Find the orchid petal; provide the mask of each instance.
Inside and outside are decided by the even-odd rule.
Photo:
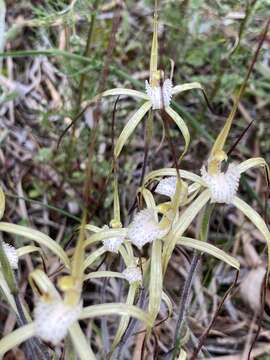
[[[117,157],[118,157],[123,147],[128,140],[130,136],[133,132],[146,113],[149,111],[152,105],[150,101],[147,101],[136,111],[125,126],[120,135],[115,146],[114,153],[116,158]]]
[[[108,90],[107,90],[102,93],[101,94],[102,97],[113,96],[122,96],[120,95],[126,96],[135,97],[146,100],[149,100],[149,96],[143,92],[130,89],[120,88],[116,88]],[[99,95],[96,96],[96,97],[97,98]]]
[[[182,92],[194,89],[198,89],[204,91],[205,93],[205,91],[201,84],[197,82],[194,82],[190,83],[186,83],[181,85],[177,85],[173,87],[172,92],[173,95],[176,95]]]
[[[176,124],[180,130],[184,138],[185,142],[184,152],[183,152],[182,156],[185,154],[188,148],[190,141],[190,134],[187,126],[185,122],[180,116],[177,112],[176,112],[170,107],[166,107],[165,110],[167,114],[171,117]]]

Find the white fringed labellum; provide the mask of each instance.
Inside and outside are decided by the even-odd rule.
[[[127,281],[131,284],[138,281],[142,281],[142,277],[141,272],[139,268],[135,266],[130,266],[126,268],[122,273]]]
[[[170,79],[166,79],[162,85],[163,86],[151,86],[148,82],[148,81],[145,82],[145,86],[146,92],[150,99],[152,104],[152,108],[155,110],[156,109],[162,109],[167,107],[170,105],[172,94],[172,87],[173,89],[172,83]]]
[[[140,249],[147,243],[150,243],[157,239],[163,238],[167,233],[169,229],[162,229],[159,225],[155,218],[155,214],[153,209],[144,209],[136,214],[133,221],[129,226],[127,235],[131,242]]]
[[[12,246],[8,244],[3,242],[3,248],[6,256],[9,262],[12,269],[18,269],[18,256],[15,248]]]
[[[69,327],[79,318],[82,308],[81,303],[75,306],[71,306],[66,304],[60,299],[56,299],[52,301],[45,301],[40,299],[35,307],[34,314],[35,334],[43,340],[49,342],[50,342],[54,345],[58,344],[67,334]]]
[[[111,237],[113,238],[104,239],[103,242],[104,247],[106,250],[107,251],[111,252],[118,253],[118,251],[120,247],[124,240],[124,237]]]
[[[167,196],[171,198],[174,196],[176,190],[176,186],[177,178],[175,177],[168,177],[161,180],[160,181],[157,186],[155,190],[155,194],[156,193]]]
[[[236,164],[230,164],[226,172],[222,172],[212,175],[207,172],[205,166],[201,169],[201,173],[202,177],[205,182],[211,193],[211,202],[231,204],[237,192],[239,185],[240,176],[241,174]]]

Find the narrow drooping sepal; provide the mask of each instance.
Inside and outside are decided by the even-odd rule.
[[[211,202],[231,204],[237,192],[239,186],[239,182],[241,174],[236,164],[230,164],[226,172],[220,172],[216,174],[212,175],[209,174],[204,166],[202,167],[201,172],[202,177],[210,191],[211,195]]]

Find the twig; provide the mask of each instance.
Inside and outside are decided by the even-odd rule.
[[[57,148],[58,148],[63,138],[70,128],[73,127],[72,137],[73,135],[74,137],[75,129],[75,124],[77,121],[81,116],[82,115],[80,111],[84,86],[86,75],[85,73],[82,73],[80,77],[79,86],[79,91],[77,99],[77,101],[75,109],[75,117],[72,121],[70,125],[67,126],[60,136],[57,143]],[[91,16],[89,30],[88,28],[87,40],[85,48],[83,55],[83,57],[88,58],[90,54],[91,44],[94,27],[96,18],[96,11],[98,7],[99,3],[100,0],[95,0],[95,2],[93,5],[94,11],[93,11]]]
[[[225,301],[235,286],[236,286],[239,274],[239,270],[237,270],[234,282],[232,284],[227,291],[223,297],[215,312],[215,313],[206,330],[204,331],[199,340],[199,343],[197,347],[194,351],[190,359],[191,360],[196,360],[199,353],[210,331],[213,326],[222,307]]]
[[[268,285],[268,273],[269,269],[267,269],[261,289],[261,307],[260,312],[258,318],[258,327],[253,340],[250,347],[248,354],[248,360],[250,360],[251,357],[251,353],[255,345],[261,329],[264,311],[266,297],[266,293]]]
[[[90,189],[92,189],[92,160],[96,143],[98,131],[100,116],[100,99],[97,103],[96,108],[94,112],[94,126],[91,136],[91,141],[89,145],[88,153],[88,157],[86,171],[86,179],[83,194],[84,200],[86,207],[90,202]],[[99,85],[98,93],[100,93],[104,90],[108,75],[109,75],[110,64],[114,48],[115,48],[116,35],[120,22],[121,17],[119,9],[117,9],[114,16],[109,44],[107,50],[107,54],[105,62],[101,76],[101,79]]]
[[[177,314],[178,312],[178,317],[176,326],[175,330],[174,343],[173,351],[172,355],[172,359],[175,359],[179,351],[180,347],[181,332],[185,318],[190,299],[190,293],[193,281],[199,261],[201,257],[201,254],[194,251],[194,252],[187,277],[185,281],[183,290],[178,307]]]
[[[39,339],[35,338],[26,341],[25,345],[26,347],[26,352],[28,352],[28,355],[31,354],[31,358],[28,357],[29,360],[31,359],[36,360],[41,359],[50,360],[50,356],[47,350],[43,344],[41,343]],[[14,299],[18,313],[18,322],[20,326],[24,326],[24,325],[28,324],[28,322],[25,316],[21,303],[20,299],[18,294],[14,294]]]
[[[122,350],[125,344],[129,338],[132,334],[137,323],[137,319],[131,319],[127,328],[119,344],[118,343],[117,359],[120,359],[120,356],[122,352]],[[144,288],[142,288],[140,293],[139,298],[136,305],[137,306],[140,308],[144,308],[146,297],[146,292]]]

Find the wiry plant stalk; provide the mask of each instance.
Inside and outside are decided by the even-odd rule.
[[[0,53],[4,52],[5,44],[5,40],[6,36],[5,31],[5,21],[6,9],[5,2],[4,0],[0,0]],[[2,64],[3,60],[4,59],[0,58],[0,74],[2,70]]]
[[[75,116],[72,121],[70,125],[68,125],[60,136],[58,142],[57,147],[58,147],[68,130],[72,127],[72,144],[74,141],[75,129],[75,125],[77,121],[83,115],[80,111],[80,110],[82,99],[84,89],[84,85],[86,76],[85,72],[83,72],[80,77],[79,84],[79,90],[77,98],[77,100],[75,108]],[[96,18],[96,11],[98,7],[100,0],[95,0],[93,7],[94,11],[93,11],[91,16],[90,23],[87,36],[87,39],[83,55],[84,58],[88,58],[90,54],[92,37]],[[73,145],[69,147],[72,151]]]
[[[25,346],[26,350],[28,354],[26,359],[33,360],[39,360],[37,359],[44,360],[50,360],[50,356],[44,344],[37,338],[33,338],[26,341]],[[25,316],[21,302],[21,301],[18,294],[14,294],[14,299],[18,312],[19,316],[18,317],[18,322],[20,326],[24,326],[24,325],[28,324],[28,322]]]
[[[151,143],[153,132],[153,112],[154,111],[150,110],[145,124],[144,137],[144,155],[142,167],[139,184],[140,188],[143,184],[146,170],[149,156],[149,150]],[[137,200],[137,193],[128,212],[130,220],[132,218],[137,205],[138,205]]]
[[[197,347],[193,353],[190,359],[191,360],[196,360],[201,349],[204,343],[204,342],[208,335],[215,322],[218,315],[225,301],[235,286],[236,286],[239,274],[239,270],[237,270],[234,281],[226,292],[217,308],[217,309],[214,314],[210,323],[199,339],[199,343]]]
[[[129,324],[119,344],[118,345],[117,355],[116,359],[121,359],[121,354],[126,343],[132,334],[136,327],[137,323],[137,319],[131,319]],[[147,294],[146,290],[143,288],[142,288],[139,295],[139,298],[136,305],[141,308],[144,308],[146,304]]]
[[[187,278],[186,278],[177,311],[178,315],[175,331],[173,352],[172,355],[172,359],[176,359],[178,353],[180,349],[181,335],[186,315],[187,309],[189,305],[191,288],[192,288],[193,281],[199,261],[201,257],[201,254],[195,251],[194,251]]]
[[[186,278],[183,289],[178,308],[178,316],[175,330],[174,345],[172,351],[173,351],[172,355],[172,359],[175,359],[178,354],[180,350],[181,340],[181,334],[184,323],[187,310],[189,303],[190,297],[190,293],[192,286],[193,281],[199,261],[201,257],[201,253],[194,251],[187,278]],[[213,204],[206,206],[201,221],[199,232],[199,236],[198,236],[201,241],[207,241],[209,231],[210,221],[211,215],[214,208]]]
[[[98,101],[96,108],[94,112],[94,125],[91,136],[91,141],[89,145],[88,152],[88,159],[86,169],[86,178],[84,190],[84,199],[87,205],[90,203],[90,195],[89,191],[92,187],[92,161],[98,133],[99,122],[100,116],[100,101]],[[109,73],[109,67],[113,54],[113,50],[115,46],[116,36],[117,31],[120,23],[120,13],[119,9],[117,9],[114,16],[113,21],[111,35],[109,40],[109,44],[107,49],[107,53],[105,62],[101,76],[101,79],[99,85],[99,92],[103,92]]]

